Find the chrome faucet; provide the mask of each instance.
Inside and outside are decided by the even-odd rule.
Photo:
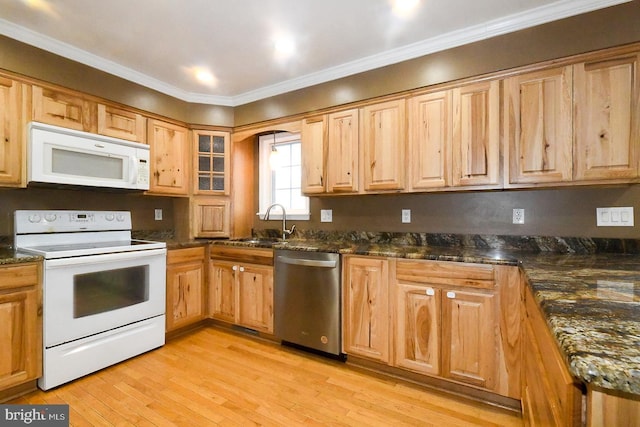
[[[269,220],[269,216],[272,209],[277,206],[282,210],[282,241],[286,240],[286,236],[293,234],[296,226],[294,224],[289,231],[286,227],[286,212],[284,206],[280,204],[276,203],[269,206],[262,220]]]

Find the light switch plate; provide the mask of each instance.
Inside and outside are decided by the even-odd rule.
[[[634,227],[634,207],[608,207],[606,208],[596,208],[597,226],[611,226],[615,227],[624,226]]]
[[[154,219],[157,221],[159,221],[163,219],[163,214],[162,209],[155,209],[154,212]]]
[[[401,222],[404,223],[411,223],[411,210],[409,209],[402,209],[401,218]]]
[[[320,217],[321,222],[332,222],[332,210],[330,209],[321,209],[320,214],[321,212],[321,219]]]

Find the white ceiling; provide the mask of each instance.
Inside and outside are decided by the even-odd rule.
[[[46,50],[189,102],[235,106],[479,40],[629,1],[620,0],[421,0],[415,15],[408,18],[400,18],[391,13],[390,0],[0,0],[0,34]],[[274,41],[278,34],[293,36],[296,53],[287,60],[274,58]],[[216,84],[204,85],[193,77],[194,66],[208,69],[215,76]]]

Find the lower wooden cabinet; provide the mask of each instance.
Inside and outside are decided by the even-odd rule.
[[[167,287],[166,310],[166,331],[168,332],[199,322],[205,318],[205,247],[188,248],[169,250],[167,254],[167,277],[166,283]]]
[[[262,332],[273,334],[273,253],[272,249],[224,248],[217,248],[213,245],[211,252],[209,293],[209,311],[212,318],[238,325]]]
[[[388,260],[371,257],[345,257],[343,266],[344,276],[343,286],[344,304],[343,346],[346,353],[362,356],[378,361],[389,362],[389,322],[388,315],[389,311],[388,294]]]
[[[372,257],[344,256],[344,350],[347,354],[365,358],[419,374],[431,376],[474,387],[513,399],[520,399],[521,386],[520,382],[521,370],[520,298],[521,280],[518,267],[419,260],[398,260]]]
[[[522,389],[522,406],[525,424],[529,426],[582,426],[582,392],[579,385],[570,374],[558,347],[530,290],[527,286],[524,293],[524,308],[523,355],[524,363]]]
[[[0,333],[0,401],[10,398],[14,394],[12,390],[19,386],[34,380],[42,375],[42,316],[41,263],[27,263],[0,266],[0,322],[2,333]]]

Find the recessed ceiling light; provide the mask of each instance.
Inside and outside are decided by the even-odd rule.
[[[194,66],[188,69],[188,72],[193,75],[198,82],[205,85],[210,86],[214,86],[217,84],[217,80],[213,74],[205,67]]]
[[[276,59],[283,60],[287,59],[291,57],[295,54],[296,47],[292,37],[284,35],[280,35],[275,38],[274,45],[274,52]]]
[[[409,18],[415,11],[420,4],[420,0],[391,0],[392,8],[392,12],[397,16],[401,18]]]
[[[57,16],[57,14],[52,6],[49,1],[45,0],[21,0],[25,5],[31,9],[45,13],[52,16]]]

